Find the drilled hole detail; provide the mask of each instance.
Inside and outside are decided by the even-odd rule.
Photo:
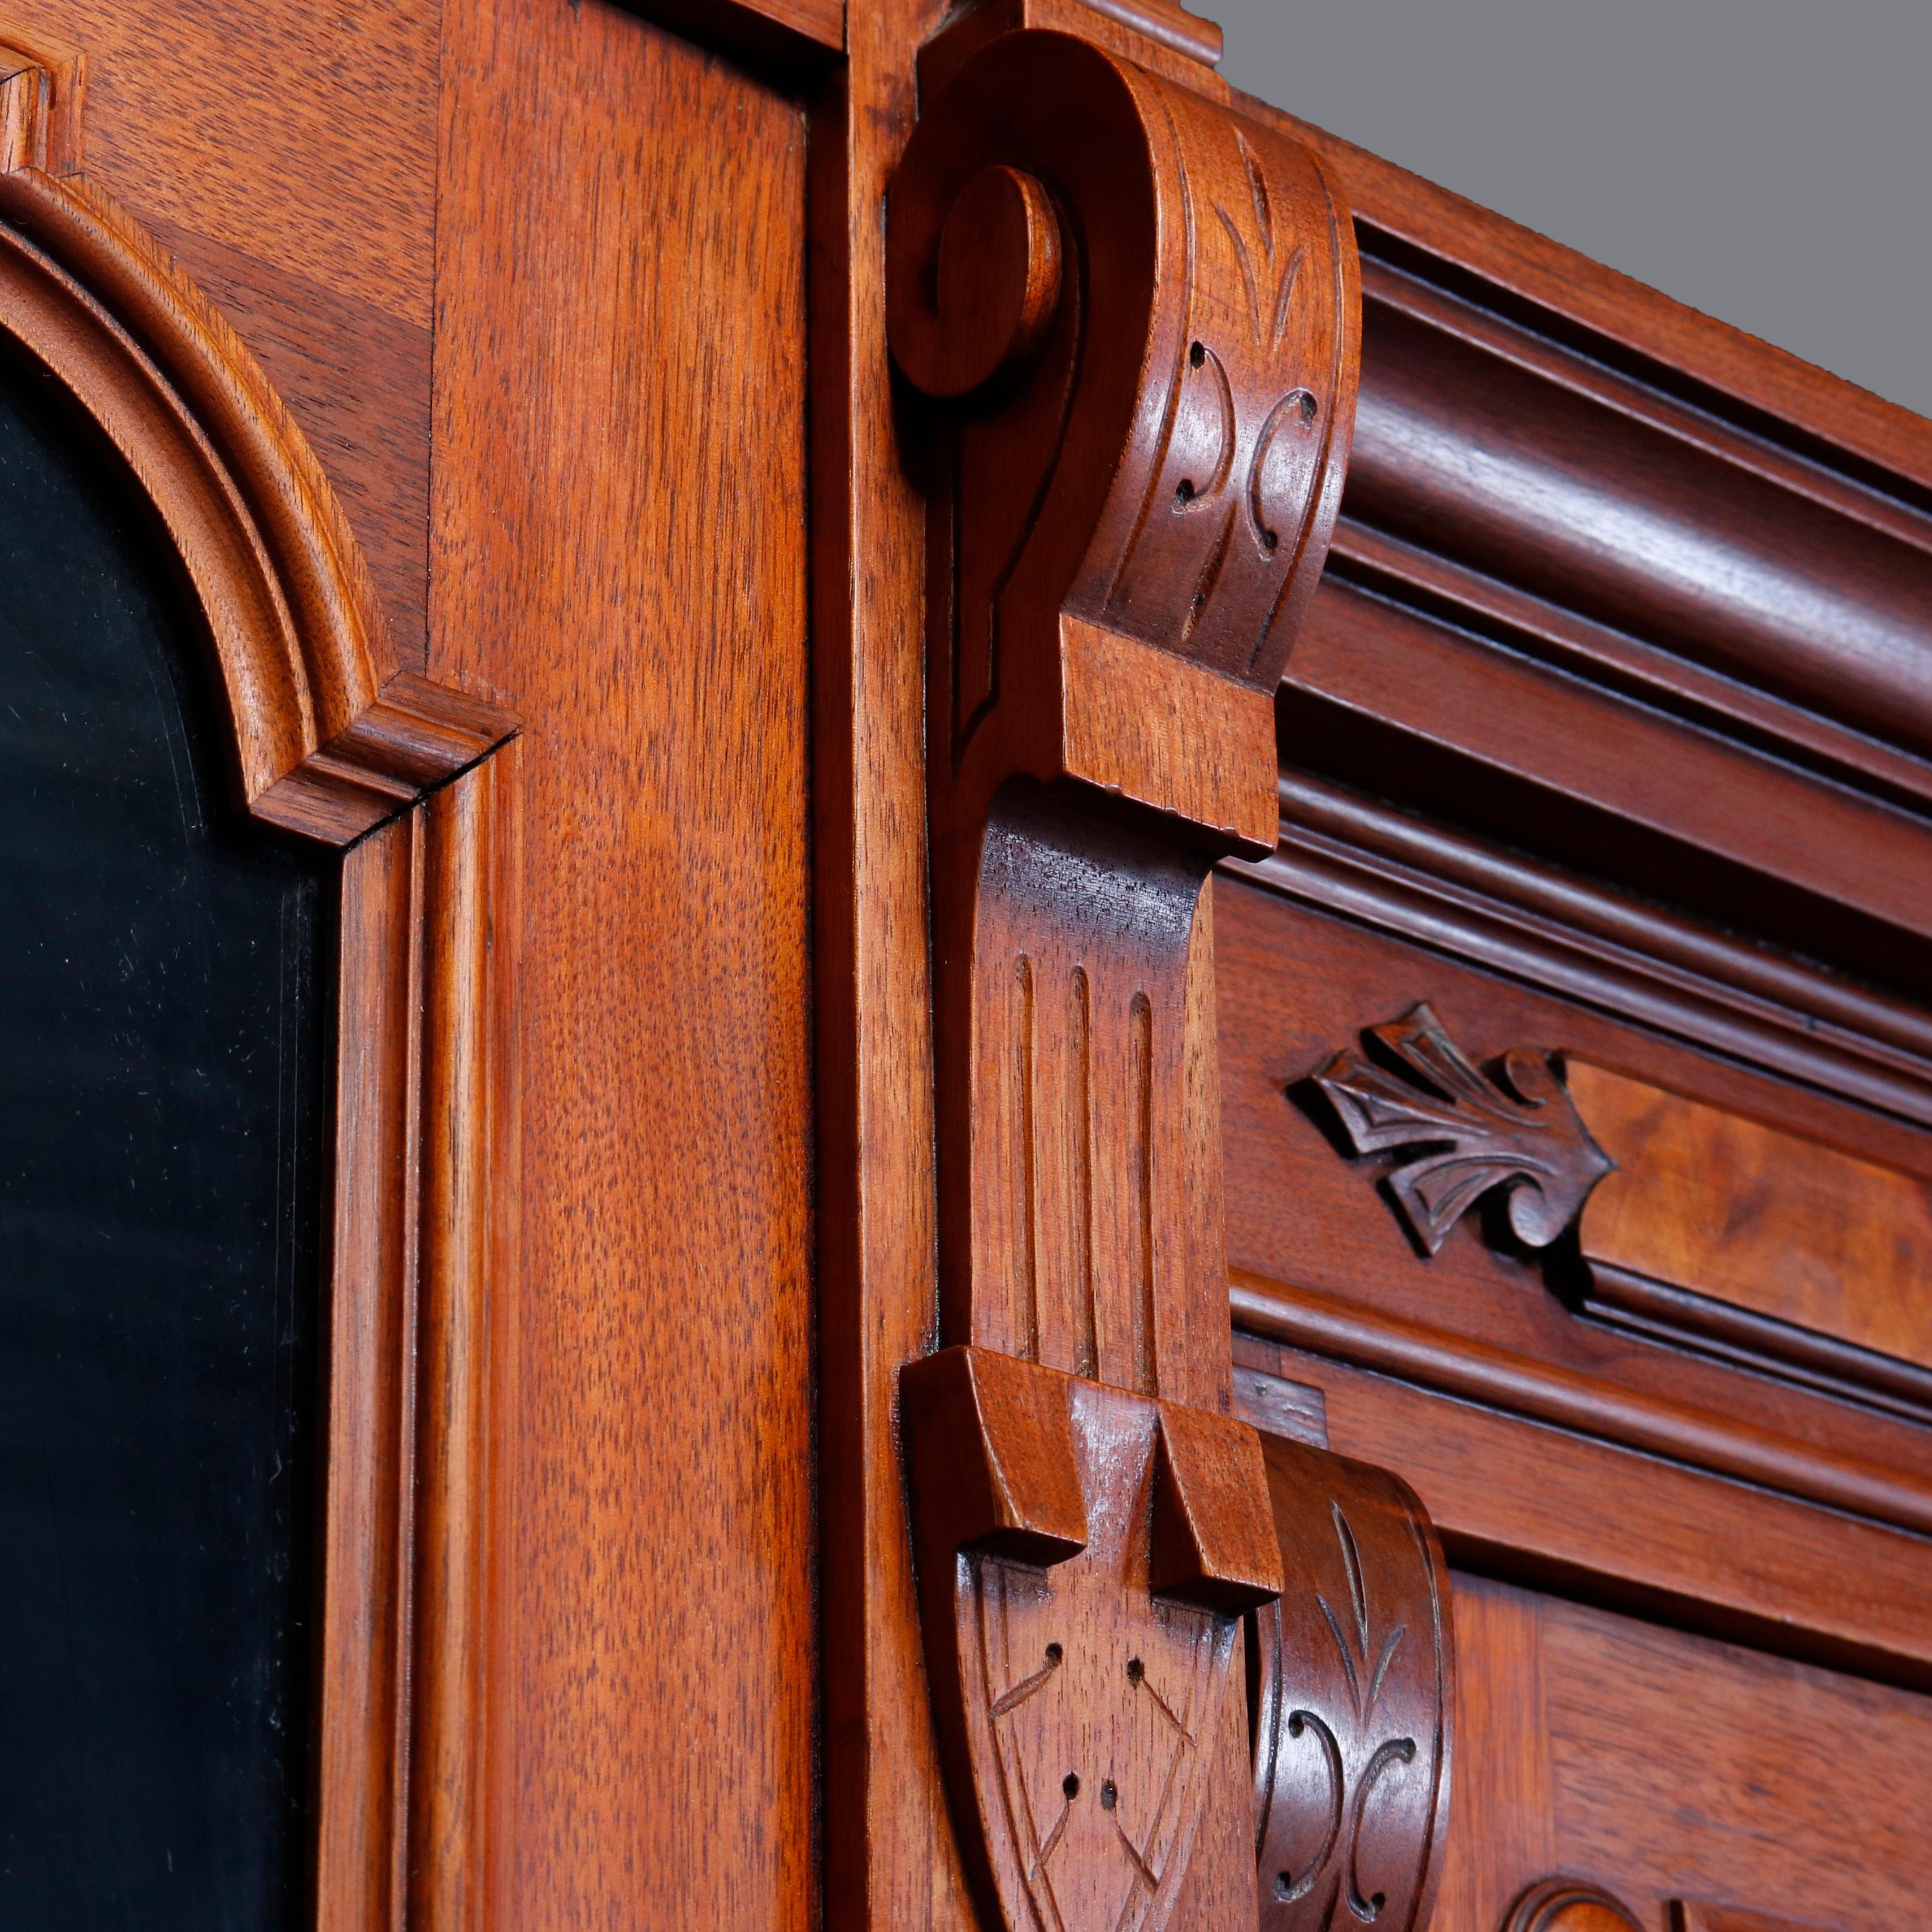
[[[1192,368],[1198,369],[1203,366],[1206,356],[1205,346],[1197,340],[1192,344],[1189,354],[1190,364]]]
[[[1114,1808],[1118,1802],[1118,1790],[1114,1782],[1110,1779],[1103,1781],[1100,1789],[1100,1802],[1103,1809],[1111,1810]]]
[[[1057,1642],[1049,1643],[1045,1648],[1046,1661],[1049,1667],[1057,1668],[1063,1663],[1064,1653],[1062,1646]]]
[[[1142,1660],[1137,1656],[1129,1658],[1126,1668],[1129,1682],[1137,1685],[1143,1681],[1145,1673],[1145,1668]]]
[[[1178,506],[1184,508],[1193,502],[1197,494],[1196,486],[1191,479],[1183,478],[1178,485],[1175,492],[1175,500]]]
[[[1070,1802],[1078,1797],[1081,1786],[1081,1781],[1076,1772],[1069,1772],[1063,1780],[1063,1791],[1066,1798]]]

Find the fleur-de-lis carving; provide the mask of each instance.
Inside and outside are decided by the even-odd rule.
[[[1484,1194],[1498,1186],[1508,1189],[1508,1220],[1516,1237],[1531,1246],[1547,1246],[1579,1214],[1592,1190],[1616,1165],[1594,1142],[1546,1058],[1516,1050],[1504,1057],[1502,1082],[1487,1078],[1458,1048],[1426,1003],[1418,1003],[1398,1020],[1369,1029],[1366,1034],[1407,1070],[1408,1078],[1350,1051],[1341,1052],[1316,1077],[1358,1155],[1406,1148],[1422,1150],[1387,1177],[1400,1214],[1428,1254],[1438,1252],[1456,1220]]]

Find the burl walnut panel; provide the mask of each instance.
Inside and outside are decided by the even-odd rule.
[[[1706,1353],[1658,1346],[1576,1313],[1581,1288],[1563,1243],[1530,1249],[1486,1201],[1456,1222],[1432,1255],[1425,1252],[1397,1211],[1390,1181],[1417,1157],[1406,1151],[1356,1156],[1317,1082],[1342,1046],[1424,999],[1472,1064],[1486,1069],[1512,1053],[1614,1065],[1630,1076],[1818,1145],[1855,1148],[1858,1160],[1894,1169],[1918,1187],[1932,1180],[1932,1160],[1923,1136],[1904,1124],[1763,1076],[1494,972],[1483,971],[1344,918],[1295,905],[1222,878],[1216,887],[1229,1257],[1238,1270],[1549,1368],[1605,1396],[1666,1402],[1721,1423],[1773,1433],[1886,1469],[1914,1492],[1911,1520],[1926,1520],[1932,1450],[1922,1431],[1870,1405],[1829,1400],[1815,1387],[1739,1373]]]
[[[1922,1179],[1640,1082],[1573,1055],[1568,1065],[1568,1090],[1619,1170],[1598,1192],[1580,1218],[1580,1243],[1606,1298],[1627,1300],[1633,1312],[1695,1334],[1701,1324],[1694,1304],[1645,1292],[1660,1283],[1765,1319],[1752,1333],[1725,1334],[1721,1310],[1704,1311],[1712,1340],[1746,1351],[1754,1340],[1769,1353],[1802,1352],[1802,1337],[1778,1335],[1785,1328],[1849,1345],[1835,1361],[1818,1364],[1853,1387],[1868,1373],[1923,1408],[1932,1397],[1932,1375],[1899,1378],[1858,1357],[1868,1352],[1932,1371],[1932,1336],[1927,1327],[1932,1281],[1932,1185]],[[1642,1277],[1622,1294],[1605,1273]]]

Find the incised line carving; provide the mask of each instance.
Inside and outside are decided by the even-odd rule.
[[[1208,874],[1217,856],[1271,849],[1277,820],[1272,694],[1328,547],[1352,419],[1358,308],[1352,226],[1312,153],[1280,134],[1070,34],[1023,29],[992,39],[927,100],[888,200],[888,325],[899,370],[928,398],[911,461],[928,482],[928,777],[933,886],[942,1348],[901,1378],[928,1667],[959,1841],[988,1922],[1022,1932],[1162,1932],[1186,1883],[1202,1932],[1250,1932],[1256,1872],[1228,1824],[1250,1780],[1238,1680],[1239,1614],[1277,1592],[1282,1575],[1258,1436],[1232,1414]]]

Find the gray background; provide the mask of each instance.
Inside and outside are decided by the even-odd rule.
[[[1232,83],[1900,404],[1932,416],[1932,0],[1190,0],[1226,31],[1222,73]]]

